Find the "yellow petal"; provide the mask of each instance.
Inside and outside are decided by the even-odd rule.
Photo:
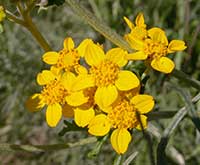
[[[114,85],[110,85],[106,87],[98,87],[96,92],[95,95],[95,101],[98,106],[103,109],[108,107],[116,100],[118,96],[118,92],[115,86]]]
[[[123,17],[126,23],[131,30],[134,28],[134,24],[126,17]]]
[[[27,108],[30,112],[36,112],[40,110],[44,107],[44,104],[42,104],[40,99],[39,98],[40,94],[37,93],[33,95],[28,98],[25,104]]]
[[[178,51],[181,51],[187,48],[185,45],[185,42],[181,40],[173,40],[169,43],[168,48],[168,52],[171,53]]]
[[[118,48],[112,48],[114,49],[110,49],[106,54],[106,59],[108,59],[113,62],[117,64],[119,64],[117,65],[121,67],[125,66],[128,61],[127,60],[125,57],[127,53],[127,51],[122,50],[124,49]]]
[[[152,110],[154,106],[154,100],[152,96],[143,94],[138,95],[134,96],[131,100],[131,104],[135,105],[134,106],[140,114],[145,114]]]
[[[141,123],[139,123],[136,127],[136,129],[141,130],[143,129],[141,128],[146,129],[147,127],[147,117],[145,115],[141,115],[139,116],[140,118]],[[142,125],[141,126],[141,124],[142,124]]]
[[[136,50],[143,50],[144,48],[144,41],[142,39],[134,37],[133,35],[129,34],[128,34],[124,36],[125,40],[128,42],[131,47],[132,48]]]
[[[101,47],[93,43],[89,43],[86,48],[84,58],[85,56],[85,59],[88,65],[89,64],[91,66],[95,66],[99,64],[101,61],[105,59],[105,55],[103,50],[100,48]]]
[[[144,28],[136,26],[133,30],[132,29],[130,34],[129,32],[130,37],[132,38],[136,38],[142,40],[144,40],[147,36],[147,30]]]
[[[95,84],[93,77],[90,75],[83,75],[81,74],[76,77],[76,81],[73,83],[72,88],[73,91],[81,90],[89,87],[93,87],[95,85],[94,82]]]
[[[82,41],[77,48],[78,52],[81,57],[84,57],[86,53],[87,46],[92,43],[93,45],[93,41],[90,39],[86,39]]]
[[[57,66],[51,66],[50,70],[56,77],[58,80],[60,78],[61,74],[60,75],[61,69],[56,67]]]
[[[64,104],[62,108],[62,115],[67,118],[73,118],[74,116],[74,107],[71,106],[67,104]]]
[[[98,136],[103,136],[105,135],[110,131],[111,125],[108,120],[107,116],[103,114],[101,114],[96,116],[90,121],[90,122],[88,126],[89,129],[88,132],[93,135]]]
[[[47,124],[51,127],[56,127],[62,116],[62,110],[61,106],[57,103],[56,104],[50,105],[47,107],[46,112],[46,118]]]
[[[120,90],[125,91],[132,89],[139,86],[140,82],[136,75],[130,71],[127,71],[123,70],[125,71],[120,71],[119,76],[118,74],[118,78],[115,82],[116,87]]]
[[[74,48],[74,43],[72,38],[70,37],[68,37],[64,40],[63,45],[64,49],[71,50]]]
[[[154,68],[156,70],[167,74],[172,72],[175,66],[174,62],[170,59],[166,57],[162,57],[158,59],[154,59],[151,63],[152,68]]]
[[[76,80],[76,77],[74,73],[70,72],[66,72],[62,75],[61,82],[63,86],[64,86],[66,90],[71,91],[74,84]]]
[[[129,134],[128,130],[121,128],[123,129],[117,129],[112,132],[111,137],[111,142],[112,146],[117,153],[119,154],[123,154],[127,151],[128,147],[129,144],[132,138],[131,137],[130,132]]]
[[[95,115],[95,111],[91,108],[87,110],[82,110],[78,108],[77,107],[74,111],[74,118],[75,122],[79,127],[83,127],[87,126],[94,117]]]
[[[136,18],[135,22],[136,26],[144,28],[146,28],[146,26],[143,13],[139,13]]]
[[[79,66],[75,67],[75,70],[77,74],[85,74],[83,75],[88,74],[88,70],[83,66],[81,65],[77,65]]]
[[[65,99],[68,104],[72,106],[79,106],[87,102],[88,101],[88,97],[85,97],[83,93],[83,91],[77,91],[79,92],[74,92],[67,96],[66,97]]]
[[[101,109],[103,112],[108,113],[113,109],[112,106],[112,105],[108,107],[103,108],[105,107],[101,108]]]
[[[51,51],[46,53],[45,53],[42,58],[43,58],[43,61],[48,64],[52,65],[57,63],[59,57],[59,53]]]
[[[168,45],[168,41],[164,31],[162,29],[158,28],[154,27],[156,28],[150,28],[152,29],[148,30],[148,34],[150,38],[154,41],[162,43],[165,45]]]
[[[49,83],[57,77],[50,71],[48,70],[43,70],[42,72],[37,75],[37,83],[40,85],[45,85]]]
[[[126,54],[126,59],[131,60],[143,60],[147,59],[148,55],[146,54],[142,51],[136,51],[138,52]]]

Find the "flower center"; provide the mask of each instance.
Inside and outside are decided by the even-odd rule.
[[[64,87],[58,80],[55,80],[45,86],[42,91],[41,94],[43,100],[45,104],[49,105],[57,103],[64,104],[65,100],[65,96],[66,97],[68,93]]]
[[[148,54],[148,57],[151,59],[159,58],[163,56],[167,55],[167,46],[159,42],[156,42],[149,39],[146,39],[145,42],[144,50],[145,54]]]
[[[108,117],[111,123],[114,128],[122,128],[129,129],[134,128],[137,124],[138,123],[135,108],[131,105],[130,105],[128,101],[124,100],[120,101],[119,101],[115,107],[108,113]]]
[[[73,49],[69,51],[65,49],[64,49],[60,51],[59,54],[59,58],[57,63],[57,67],[64,69],[67,71],[71,71],[73,70],[75,66],[79,64],[80,57],[77,50]]]
[[[118,74],[120,70],[119,66],[111,61],[109,60],[105,60],[103,61],[97,66],[92,66],[90,70],[90,72],[94,77],[96,86],[101,87],[110,85],[115,83],[116,80],[118,76]]]

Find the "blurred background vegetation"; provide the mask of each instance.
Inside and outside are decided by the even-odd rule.
[[[58,127],[53,129],[48,127],[45,121],[45,111],[34,113],[29,113],[23,105],[28,97],[39,90],[35,80],[37,73],[46,67],[42,62],[41,58],[44,52],[28,31],[22,27],[6,20],[3,22],[4,31],[0,36],[0,143],[31,144],[49,144],[69,142],[75,142],[79,139],[90,136],[85,132],[70,132],[59,138],[58,133],[63,128],[63,122],[61,121]],[[148,28],[155,26],[165,29],[169,40],[174,39],[182,39],[186,42],[188,47],[186,51],[172,56],[176,64],[176,68],[181,70],[188,74],[195,79],[200,80],[200,18],[200,4],[198,0],[95,0],[79,0],[80,4],[84,6],[121,35],[130,32],[122,17],[124,16],[134,20],[138,12],[143,12]],[[71,36],[75,41],[76,45],[85,38],[90,38],[104,45],[105,49],[115,46],[100,34],[96,32],[87,24],[72,12],[67,3],[60,6],[51,6],[46,9],[38,11],[39,7],[35,8],[32,13],[33,20],[41,32],[55,51],[60,50],[65,37]],[[42,164],[53,165],[68,164],[91,165],[95,164],[104,165],[111,164],[115,156],[115,154],[107,140],[98,156],[93,158],[88,158],[86,154],[96,146],[94,144],[58,151],[37,154],[29,153],[24,153],[0,152],[0,164],[31,165]],[[193,124],[190,119],[186,117],[177,128],[171,137],[168,145],[167,162],[170,164],[186,164],[195,165],[200,164],[200,135]],[[190,91],[192,97],[196,95],[198,91],[178,80],[169,76],[153,72],[146,84],[145,92],[154,96],[157,104],[154,111],[177,111],[186,104],[176,90],[167,87],[165,82],[169,82],[175,86],[179,86]],[[149,151],[149,147],[143,136],[142,132],[133,131],[133,141],[123,159],[125,159],[132,153],[138,151],[136,158],[130,163],[138,165],[146,165],[150,164]],[[155,151],[159,141],[152,134],[157,133],[158,137],[170,122],[171,119],[162,119],[149,122],[151,126],[155,126],[154,133],[149,132],[153,142],[153,148]],[[5,5],[9,10],[14,12],[16,10],[10,1],[0,0],[0,3]],[[200,115],[200,101],[194,106]],[[139,64],[133,64],[133,68],[137,68]]]

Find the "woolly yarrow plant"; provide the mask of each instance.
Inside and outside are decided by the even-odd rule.
[[[47,105],[46,118],[47,124],[51,127],[56,127],[62,117],[71,117],[79,127],[87,127],[90,134],[96,136],[104,136],[112,131],[110,139],[113,149],[119,154],[125,153],[131,140],[131,132],[133,129],[144,130],[147,126],[147,118],[146,114],[152,110],[154,106],[154,100],[152,96],[145,94],[140,94],[140,80],[134,73],[128,70],[124,69],[127,64],[130,60],[145,60],[147,67],[151,66],[152,68],[164,73],[170,73],[174,68],[174,64],[169,58],[165,57],[168,53],[184,50],[186,47],[184,41],[178,40],[172,40],[169,44],[164,31],[155,27],[148,30],[144,22],[144,18],[141,12],[136,18],[135,25],[125,17],[124,18],[131,30],[131,32],[125,35],[125,38],[132,48],[137,51],[134,53],[129,53],[121,48],[112,48],[105,53],[102,46],[93,42],[91,39],[85,39],[75,48],[73,40],[69,37],[64,40],[64,48],[57,52],[50,51],[43,55],[43,62],[51,65],[50,70],[43,70],[37,77],[37,83],[42,86],[42,91],[31,96],[27,102],[27,106],[30,111],[37,111]]]
[[[146,79],[150,77],[148,73],[154,70],[172,76],[175,69],[175,64],[172,59],[166,55],[185,50],[187,47],[184,41],[176,39],[169,42],[164,30],[158,27],[152,27],[150,28],[146,25],[143,13],[137,15],[134,23],[130,21],[127,17],[123,18],[130,29],[130,33],[124,34],[123,38],[102,23],[91,14],[74,1],[70,0],[66,0],[72,9],[83,19],[117,46],[106,50],[105,51],[103,43],[97,43],[89,38],[85,38],[77,46],[71,36],[65,36],[61,50],[53,50],[39,31],[31,19],[31,11],[36,5],[40,6],[40,10],[43,8],[53,4],[60,5],[65,1],[49,1],[49,3],[40,2],[39,5],[36,0],[26,1],[17,0],[12,2],[17,6],[17,16],[10,12],[4,6],[0,6],[0,23],[3,23],[7,19],[21,25],[31,32],[45,52],[42,56],[42,60],[47,67],[37,74],[36,79],[38,87],[38,91],[28,98],[25,104],[28,110],[31,112],[45,111],[47,125],[52,128],[59,126],[63,127],[64,134],[74,130],[83,131],[87,130],[88,133],[100,139],[99,137],[109,137],[112,148],[116,151],[117,155],[124,155],[128,149],[129,145],[137,131],[142,131],[144,136],[148,127],[149,111],[153,117],[153,111],[156,101],[152,95],[145,92]],[[173,75],[200,90],[199,82],[184,76],[183,72],[175,71],[179,74]],[[140,70],[140,75],[130,68],[139,62],[145,68]],[[197,128],[199,128],[198,122],[200,118],[196,117],[194,123]],[[69,129],[66,131],[64,126],[61,122],[62,118]],[[48,149],[46,145],[43,150]]]

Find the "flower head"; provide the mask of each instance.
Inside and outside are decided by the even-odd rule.
[[[78,106],[83,104],[87,102],[88,98],[84,95],[82,90],[77,90],[76,85],[77,87],[78,81],[77,83],[78,78],[72,73],[71,72],[67,72],[63,74],[59,73],[56,74],[53,69],[51,70],[44,70],[40,73],[37,76],[37,83],[43,87],[40,93],[35,94],[29,98],[26,104],[29,110],[33,112],[35,111],[39,111],[41,109],[46,105],[47,106],[46,113],[46,119],[49,126],[54,127],[57,125],[60,120],[62,116],[62,112],[66,113],[65,114],[64,117],[67,114],[66,109],[67,106]],[[70,108],[70,112],[71,114],[71,110]]]
[[[148,38],[141,40],[137,38],[134,38],[132,41],[131,40],[133,49],[137,50],[137,52],[136,52],[131,55],[129,55],[129,59],[133,59],[137,56],[147,56],[147,61],[150,63],[151,67],[158,71],[165,73],[171,73],[175,66],[173,61],[166,57],[167,54],[176,52],[177,51],[181,51],[185,49],[186,49],[185,42],[181,40],[173,40],[169,43],[164,31],[162,29],[158,28],[150,28],[152,29],[148,30]]]
[[[76,48],[75,50],[74,42],[71,37],[69,37],[65,39],[63,43],[63,48],[61,51],[57,52],[52,51],[48,52],[43,55],[43,61],[48,64],[52,65],[60,69],[60,70],[64,69],[66,71],[70,71],[78,73],[85,72],[84,66],[83,68],[79,63],[80,61],[80,57],[81,57],[77,50]]]
[[[141,130],[141,129],[145,129],[147,126],[147,117],[144,115],[153,109],[154,103],[153,97],[149,95],[135,95],[137,96],[133,96],[130,100],[128,100],[123,97],[111,106],[106,114],[102,113],[98,114],[95,109],[83,110],[79,109],[75,110],[75,121],[79,126],[84,127],[88,125],[89,130],[87,131],[91,134],[97,136],[102,136],[106,135],[109,131],[114,129],[114,130],[111,135],[111,143],[113,147],[118,154],[122,154],[126,151],[131,140],[131,135],[129,131],[133,129],[134,128]]]
[[[100,46],[95,44],[92,40],[87,40],[77,49],[84,53],[83,56],[85,59],[86,63],[90,66],[89,71],[88,77],[90,77],[90,81],[93,82],[93,86],[97,87],[94,98],[95,99],[95,103],[102,109],[103,109],[109,106],[117,99],[118,95],[118,91],[127,91],[134,88],[139,86],[139,80],[136,75],[129,71],[123,70],[120,68],[126,65],[127,61],[125,57],[127,53],[127,52],[123,50],[120,48],[116,48],[109,50],[105,55],[104,52]]]
[[[169,44],[167,38],[164,31],[162,29],[154,27],[149,30],[146,29],[146,26],[143,14],[139,13],[136,18],[135,22],[135,26],[128,18],[124,17],[124,18],[127,24],[131,30],[132,31],[124,36],[124,37],[131,47],[137,51],[137,52],[125,55],[128,60],[146,60],[147,58],[147,62],[150,63],[151,67],[158,71],[165,73],[171,73],[175,66],[173,62],[169,58],[165,57],[167,54],[176,52],[177,51],[181,51],[185,49],[186,48],[185,43],[184,41],[180,40],[172,40]]]

